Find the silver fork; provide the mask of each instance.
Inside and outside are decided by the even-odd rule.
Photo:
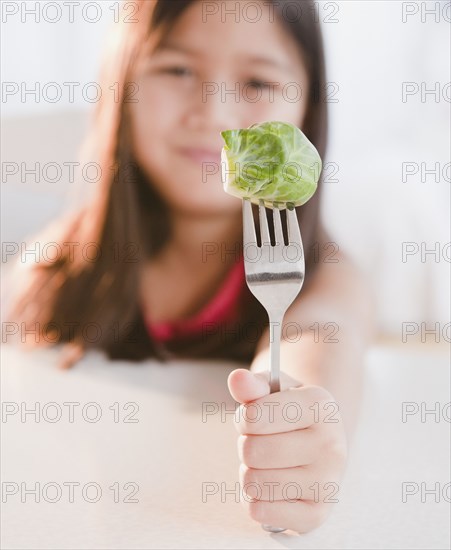
[[[264,201],[259,200],[260,246],[258,248],[251,203],[249,199],[243,199],[243,233],[244,261],[246,281],[250,290],[267,311],[269,319],[270,335],[270,393],[280,392],[280,345],[282,324],[285,313],[296,297],[301,289],[304,281],[305,271],[305,263],[301,235],[295,209],[291,204],[286,207],[288,238],[288,245],[284,241],[280,213],[277,203],[273,203],[273,210],[275,245],[271,245]],[[283,532],[285,528],[274,527],[263,523],[262,528],[271,532]]]

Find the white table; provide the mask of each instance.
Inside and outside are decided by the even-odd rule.
[[[443,405],[450,402],[448,352],[424,344],[411,347],[381,345],[370,350],[367,357],[364,405],[346,476],[339,493],[339,502],[325,525],[306,535],[292,533],[268,534],[246,514],[243,506],[229,493],[221,503],[221,482],[230,490],[238,481],[237,435],[232,416],[212,415],[202,422],[202,403],[214,402],[234,408],[226,386],[227,374],[238,365],[224,362],[186,361],[162,365],[151,360],[140,364],[107,361],[101,353],[89,353],[77,367],[69,371],[57,370],[55,349],[28,353],[6,345],[2,353],[2,402],[17,403],[19,412],[2,417],[2,491],[13,491],[2,506],[2,549],[43,549],[254,548],[352,549],[440,549],[449,547],[449,504],[442,495],[437,504],[431,494],[421,503],[421,482],[430,489],[437,481],[443,489],[449,477],[449,424],[443,417],[436,423],[430,414],[423,423],[419,413],[402,422],[402,401]],[[402,503],[402,486],[406,481],[418,484],[419,492]],[[28,414],[22,423],[19,413],[36,402],[40,403],[39,423]],[[204,482],[216,483],[220,492],[202,501],[202,487]],[[136,423],[124,422],[125,403],[136,403],[140,410],[128,420],[138,419]],[[126,483],[138,484],[137,502],[122,502],[135,486]],[[24,491],[39,483],[40,503]],[[97,502],[87,502],[81,494],[84,486],[87,499],[95,499],[95,487],[101,487],[102,495]],[[78,402],[72,423],[66,402]],[[83,418],[82,409],[91,420],[100,409],[102,416],[98,422],[89,422]],[[113,483],[120,487],[119,502],[114,503]],[[58,403],[62,416],[58,422],[51,422],[58,410],[52,403]],[[119,403],[119,423],[114,421],[114,402]],[[57,483],[62,490],[60,501],[47,502],[57,496]],[[80,483],[73,488],[73,503],[67,482]],[[10,404],[7,409],[13,413],[16,407]],[[97,408],[85,404],[97,402]]]

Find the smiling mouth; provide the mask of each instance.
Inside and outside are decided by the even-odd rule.
[[[189,159],[195,163],[199,164],[206,163],[214,163],[219,165],[221,161],[221,156],[220,152],[206,150],[202,149],[194,148],[184,148],[178,150],[181,155]]]

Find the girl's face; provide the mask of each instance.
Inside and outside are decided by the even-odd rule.
[[[252,23],[253,16],[238,11],[235,15],[226,12],[240,3],[223,1],[215,3],[195,1],[189,6],[166,36],[157,50],[152,53],[144,51],[137,64],[133,80],[140,88],[134,97],[139,101],[131,103],[132,139],[135,158],[165,201],[175,211],[208,215],[238,213],[242,202],[224,192],[221,174],[220,154],[223,144],[220,130],[245,128],[255,123],[271,120],[279,120],[299,125],[303,122],[307,99],[307,74],[297,45],[265,3],[261,2],[261,16],[258,21]]]

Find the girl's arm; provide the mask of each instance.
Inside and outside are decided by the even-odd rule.
[[[305,385],[323,386],[334,397],[338,404],[348,436],[352,433],[357,415],[365,349],[375,334],[372,314],[374,308],[371,295],[361,273],[345,254],[339,253],[328,259],[326,254],[319,258],[320,264],[309,287],[301,290],[299,297],[288,310],[285,316],[283,325],[292,324],[286,328],[282,327],[281,358],[280,360],[281,370]],[[269,328],[267,328],[259,342],[250,368],[252,372],[268,371],[270,363],[269,348]]]
[[[256,483],[262,489],[257,501],[243,502],[250,516],[257,522],[292,529],[302,533],[310,531],[323,523],[332,508],[332,503],[339,501],[342,478],[347,465],[348,445],[355,424],[360,397],[360,386],[365,349],[373,334],[372,301],[361,274],[344,253],[335,256],[338,262],[332,263],[323,255],[312,279],[286,313],[283,326],[293,323],[290,328],[282,329],[281,356],[281,392],[269,396],[269,327],[258,344],[250,369],[237,369],[229,375],[228,383],[230,392],[236,401],[240,402],[238,451],[241,463],[239,476],[243,488]],[[288,498],[287,485],[297,487],[297,496]],[[267,485],[268,480],[274,484],[274,492],[270,495]],[[253,402],[254,406],[248,416],[246,411],[248,402]],[[255,418],[255,410],[260,412]]]

